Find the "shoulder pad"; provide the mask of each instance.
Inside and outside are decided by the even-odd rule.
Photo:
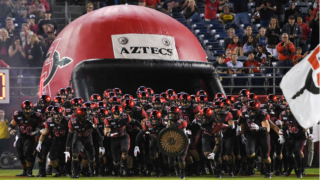
[[[19,111],[15,111],[14,114],[14,116],[17,116],[19,113]]]

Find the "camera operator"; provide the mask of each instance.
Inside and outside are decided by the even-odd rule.
[[[293,54],[295,51],[295,47],[293,43],[291,41],[290,43],[289,37],[287,33],[283,33],[282,36],[282,41],[278,44],[276,49],[279,54],[279,58],[278,56],[279,61],[292,60],[293,56]]]

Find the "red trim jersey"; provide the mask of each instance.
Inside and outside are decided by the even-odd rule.
[[[262,126],[262,122],[270,119],[270,118],[269,114],[265,111],[258,111],[258,115],[254,116],[251,116],[248,111],[246,111],[246,110],[242,112],[241,121],[242,124],[245,124],[246,128],[245,129],[245,133],[251,135],[261,135],[260,131],[252,130],[250,128],[253,123],[257,124],[258,126]]]
[[[45,123],[45,128],[49,130],[49,134],[50,134],[55,138],[59,138],[66,137],[69,128],[68,127],[68,122],[69,118],[67,117],[63,117],[60,123],[61,124],[57,124],[52,118],[47,119],[47,121]]]
[[[192,106],[185,108],[181,106],[180,109],[181,113],[181,117],[180,118],[185,120],[188,123],[186,124],[190,124],[195,118],[195,114],[199,113],[201,110],[200,106],[196,105]]]
[[[232,138],[235,134],[235,129],[232,129],[228,127],[222,127],[221,130],[223,134],[223,138]],[[225,114],[224,114],[220,117],[220,121],[219,122],[223,123],[227,125],[228,125],[228,121],[233,120],[233,116],[231,112],[225,112]]]
[[[291,137],[298,140],[306,140],[306,136],[304,130],[297,121],[293,115],[289,115],[284,111],[280,114],[279,119],[282,120],[284,123],[284,129],[287,129],[288,132],[290,137]]]
[[[149,120],[148,120],[144,122],[142,126],[143,130],[143,131],[148,132],[150,132],[150,134],[153,138],[157,138],[158,135],[160,131],[166,127],[163,122],[164,121],[159,122],[158,125],[154,126],[151,125],[151,121]]]
[[[34,112],[34,113],[27,118],[26,117],[21,109],[20,111],[15,111],[12,117],[13,121],[15,121],[16,122],[19,129],[18,135],[20,136],[18,137],[30,137],[35,136],[31,133],[37,130],[36,129],[36,128],[40,128],[43,120],[43,116],[39,113]]]
[[[168,127],[172,127],[180,129],[185,129],[187,127],[187,123],[184,119],[180,119],[174,123],[170,124],[170,126],[168,126],[168,123],[167,126]]]
[[[196,125],[197,123],[201,129],[203,133],[203,136],[210,136],[210,137],[214,136],[215,133],[221,130],[222,123],[219,123],[217,119],[216,120],[213,116],[207,121],[211,121],[209,123],[203,122],[202,119],[204,117],[198,116],[195,121]]]
[[[82,123],[81,124],[77,118],[73,118],[69,120],[68,126],[70,130],[78,132],[77,133],[79,138],[80,137],[88,137],[92,136],[93,124],[96,125],[97,125],[97,121],[95,118],[94,122],[89,121],[91,120],[86,120]]]
[[[142,107],[134,106],[132,115],[129,116],[133,119],[139,120],[138,121],[140,122],[144,119],[148,118],[148,116],[146,112]]]
[[[118,133],[118,137],[126,136],[127,134],[126,126],[131,122],[131,119],[129,115],[125,114],[123,114],[120,118],[119,120],[115,121],[113,117],[111,116],[106,117],[105,122],[105,126],[111,128],[111,132],[109,133]]]

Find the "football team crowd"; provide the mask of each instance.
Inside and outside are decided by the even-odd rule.
[[[74,90],[70,87],[60,89],[54,99],[45,94],[41,95],[37,105],[26,99],[22,104],[21,109],[14,112],[11,123],[8,129],[11,135],[17,135],[15,145],[23,172],[15,176],[23,176],[34,177],[32,171],[36,157],[38,158],[39,170],[37,177],[45,177],[52,174],[53,168],[56,172],[52,177],[69,176],[73,178],[85,177],[102,176],[128,176],[139,175],[160,177],[161,176],[177,176],[182,180],[187,176],[209,174],[221,179],[222,172],[232,177],[242,175],[249,176],[255,174],[255,168],[259,166],[261,172],[267,179],[273,176],[289,176],[293,170],[298,178],[302,178],[305,173],[302,161],[304,155],[302,151],[307,138],[313,139],[312,129],[307,130],[300,126],[291,111],[284,96],[278,97],[273,94],[266,95],[265,104],[261,104],[256,95],[243,88],[239,93],[239,101],[235,101],[235,97],[219,93],[215,94],[213,102],[208,100],[209,98],[204,90],[200,90],[193,96],[185,92],[175,93],[173,88],[156,95],[151,88],[140,86],[136,92],[136,98],[129,94],[123,94],[119,88],[105,90],[102,97],[98,94],[91,94],[90,102],[86,102],[80,97],[74,97]],[[159,133],[166,128],[171,128],[183,133],[188,140],[188,146],[176,158],[160,151],[157,141]]]

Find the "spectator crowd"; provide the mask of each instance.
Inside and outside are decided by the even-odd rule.
[[[11,68],[10,73],[11,76],[17,76],[21,73],[36,76],[34,77],[39,77],[42,69],[33,69],[29,71],[25,70],[21,71],[10,67],[42,67],[45,60],[46,53],[51,44],[54,40],[57,33],[57,24],[51,17],[51,8],[47,0],[1,0],[0,11],[0,67]],[[17,85],[18,79],[11,79],[12,86]],[[15,94],[15,91],[10,91],[14,94]]]

